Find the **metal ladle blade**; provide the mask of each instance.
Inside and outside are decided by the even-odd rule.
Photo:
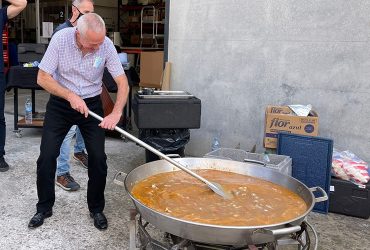
[[[201,181],[205,183],[212,191],[226,199],[228,199],[232,198],[232,194],[225,191],[222,186],[218,183],[214,182],[211,182],[199,175],[194,172],[178,162],[175,161],[169,157],[137,138],[122,129],[117,126],[115,126],[115,130],[131,140],[162,158],[168,162],[174,165],[178,168],[182,170]],[[102,117],[93,112],[89,110],[89,115],[90,115],[100,121],[104,120],[103,119]]]

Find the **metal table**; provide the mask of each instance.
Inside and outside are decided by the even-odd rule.
[[[19,128],[39,128],[43,126],[43,120],[39,119],[33,120],[31,124],[26,124],[25,118],[18,120],[18,89],[27,89],[31,90],[32,108],[32,113],[35,114],[35,90],[43,90],[37,83],[37,79],[38,67],[32,67],[14,66],[9,69],[7,76],[7,90],[13,88],[14,92],[13,96],[14,100],[14,131],[18,137],[22,137],[21,136]]]

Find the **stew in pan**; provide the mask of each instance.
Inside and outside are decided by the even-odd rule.
[[[158,174],[145,179],[135,184],[132,190],[132,194],[141,202],[145,205],[157,211],[177,218],[200,223],[229,226],[253,226],[274,224],[283,222],[297,217],[301,215],[307,210],[307,206],[303,199],[293,192],[279,185],[253,177],[230,172],[215,170],[195,170],[198,174],[209,180],[220,183],[226,191],[233,193],[233,199],[225,199],[211,191],[206,185],[193,177],[181,171],[177,171]]]

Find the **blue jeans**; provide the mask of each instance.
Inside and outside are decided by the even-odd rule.
[[[58,177],[69,172],[70,170],[69,160],[70,150],[70,145],[73,137],[76,133],[76,141],[74,147],[74,153],[81,152],[85,150],[85,146],[83,138],[79,129],[77,125],[73,125],[68,132],[64,139],[60,149],[60,154],[58,158],[57,159],[57,169],[56,173]]]

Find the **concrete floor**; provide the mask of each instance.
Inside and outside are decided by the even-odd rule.
[[[53,209],[54,215],[50,218],[46,219],[44,225],[39,228],[32,230],[28,229],[27,224],[35,212],[35,205],[37,201],[36,186],[36,160],[39,154],[39,147],[41,136],[41,129],[23,129],[21,138],[17,138],[13,132],[13,101],[12,92],[8,92],[6,98],[7,140],[6,147],[6,158],[10,166],[10,171],[0,174],[0,249],[128,249],[129,234],[128,229],[129,214],[128,209],[133,207],[132,203],[123,188],[112,182],[113,176],[119,171],[127,172],[144,163],[145,159],[144,149],[137,146],[133,143],[114,138],[106,138],[106,151],[108,159],[108,173],[106,191],[106,207],[104,211],[109,222],[109,228],[102,232],[95,228],[89,215],[86,202],[87,171],[74,161],[71,161],[72,174],[82,187],[78,192],[67,192],[56,186],[56,202]],[[369,249],[370,243],[370,221],[331,213],[327,215],[312,213],[308,217],[308,221],[317,229],[319,237],[319,249]],[[43,111],[48,97],[43,91],[37,91],[37,111]],[[20,95],[19,109],[22,115],[25,96],[29,95],[27,91],[22,91]]]

